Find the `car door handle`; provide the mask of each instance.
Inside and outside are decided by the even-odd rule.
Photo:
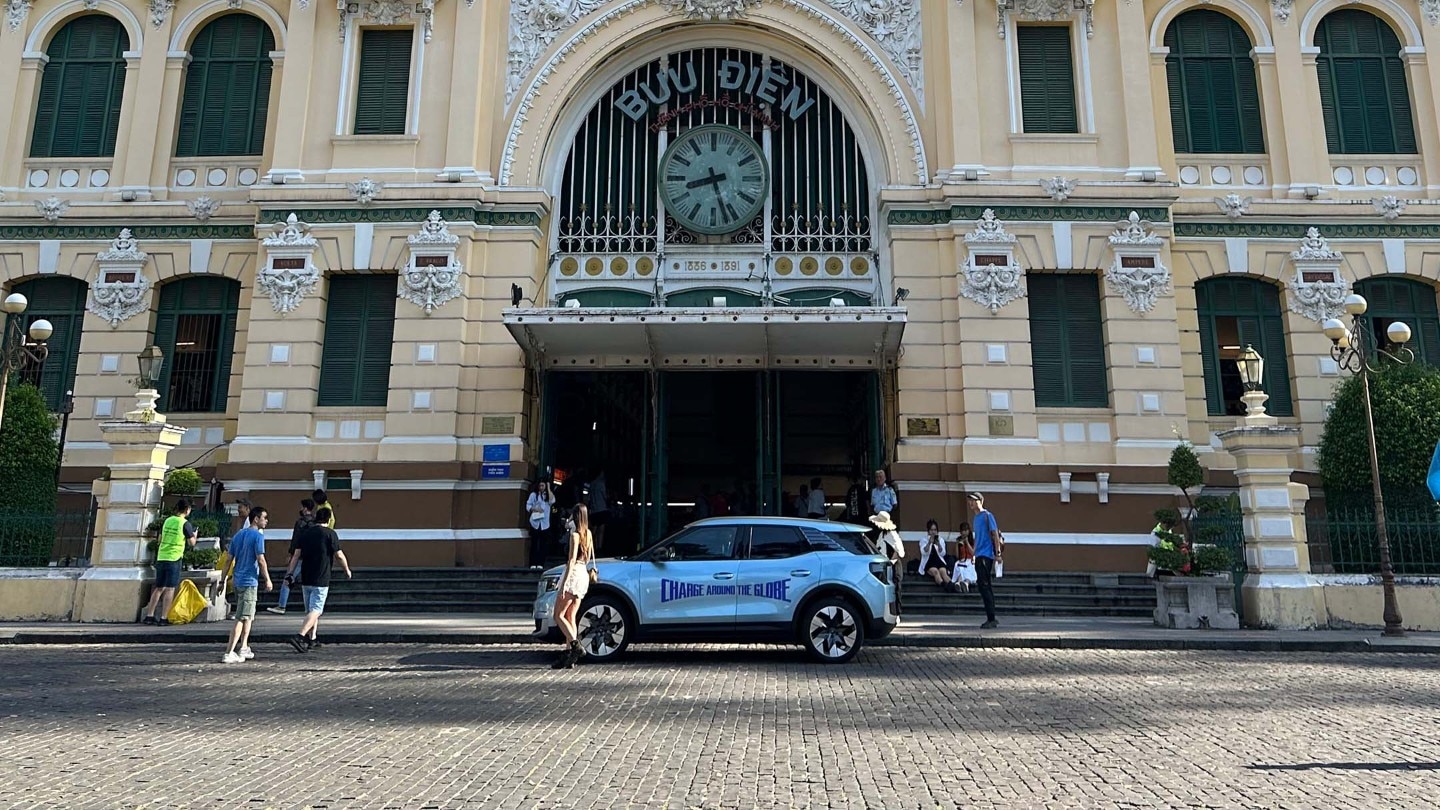
[[[811,575],[811,573],[809,570],[801,569],[797,569],[790,572],[790,576],[795,577],[807,577]]]
[[[717,573],[713,575],[713,579],[720,580],[729,580],[734,578],[734,573]]]

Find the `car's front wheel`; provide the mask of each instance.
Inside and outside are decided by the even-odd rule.
[[[800,631],[801,641],[812,658],[823,663],[835,664],[848,662],[858,654],[864,643],[864,627],[859,615],[851,602],[840,597],[828,597],[812,603],[801,617]]]
[[[601,662],[613,660],[627,648],[633,631],[633,623],[626,608],[614,596],[600,595],[584,602],[577,622],[580,641],[588,661]]]

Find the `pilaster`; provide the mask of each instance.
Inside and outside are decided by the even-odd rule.
[[[1127,179],[1140,179],[1146,172],[1161,172],[1156,123],[1152,94],[1147,22],[1144,3],[1112,2],[1117,28],[1116,35],[1119,42],[1119,59],[1123,78],[1121,82],[1124,119],[1126,123],[1128,165]]]
[[[317,1],[313,9],[306,0],[291,0],[289,12],[286,16],[288,26],[285,65],[278,82],[278,108],[284,113],[273,117],[274,142],[268,177],[271,182],[303,181],[302,168],[307,123],[311,102],[312,68],[317,44],[315,22],[321,11],[322,4]]]

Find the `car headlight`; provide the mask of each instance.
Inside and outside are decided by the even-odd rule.
[[[540,591],[542,595],[548,593],[558,590],[561,578],[559,575],[547,575],[541,578]]]

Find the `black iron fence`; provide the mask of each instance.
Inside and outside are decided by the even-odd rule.
[[[94,530],[95,509],[40,513],[0,511],[0,567],[89,566]]]
[[[1375,513],[1373,509],[1329,508],[1307,514],[1306,520],[1311,569],[1316,573],[1353,574],[1378,574],[1380,566]],[[1386,521],[1392,568],[1396,575],[1440,576],[1440,507],[1386,508]]]

